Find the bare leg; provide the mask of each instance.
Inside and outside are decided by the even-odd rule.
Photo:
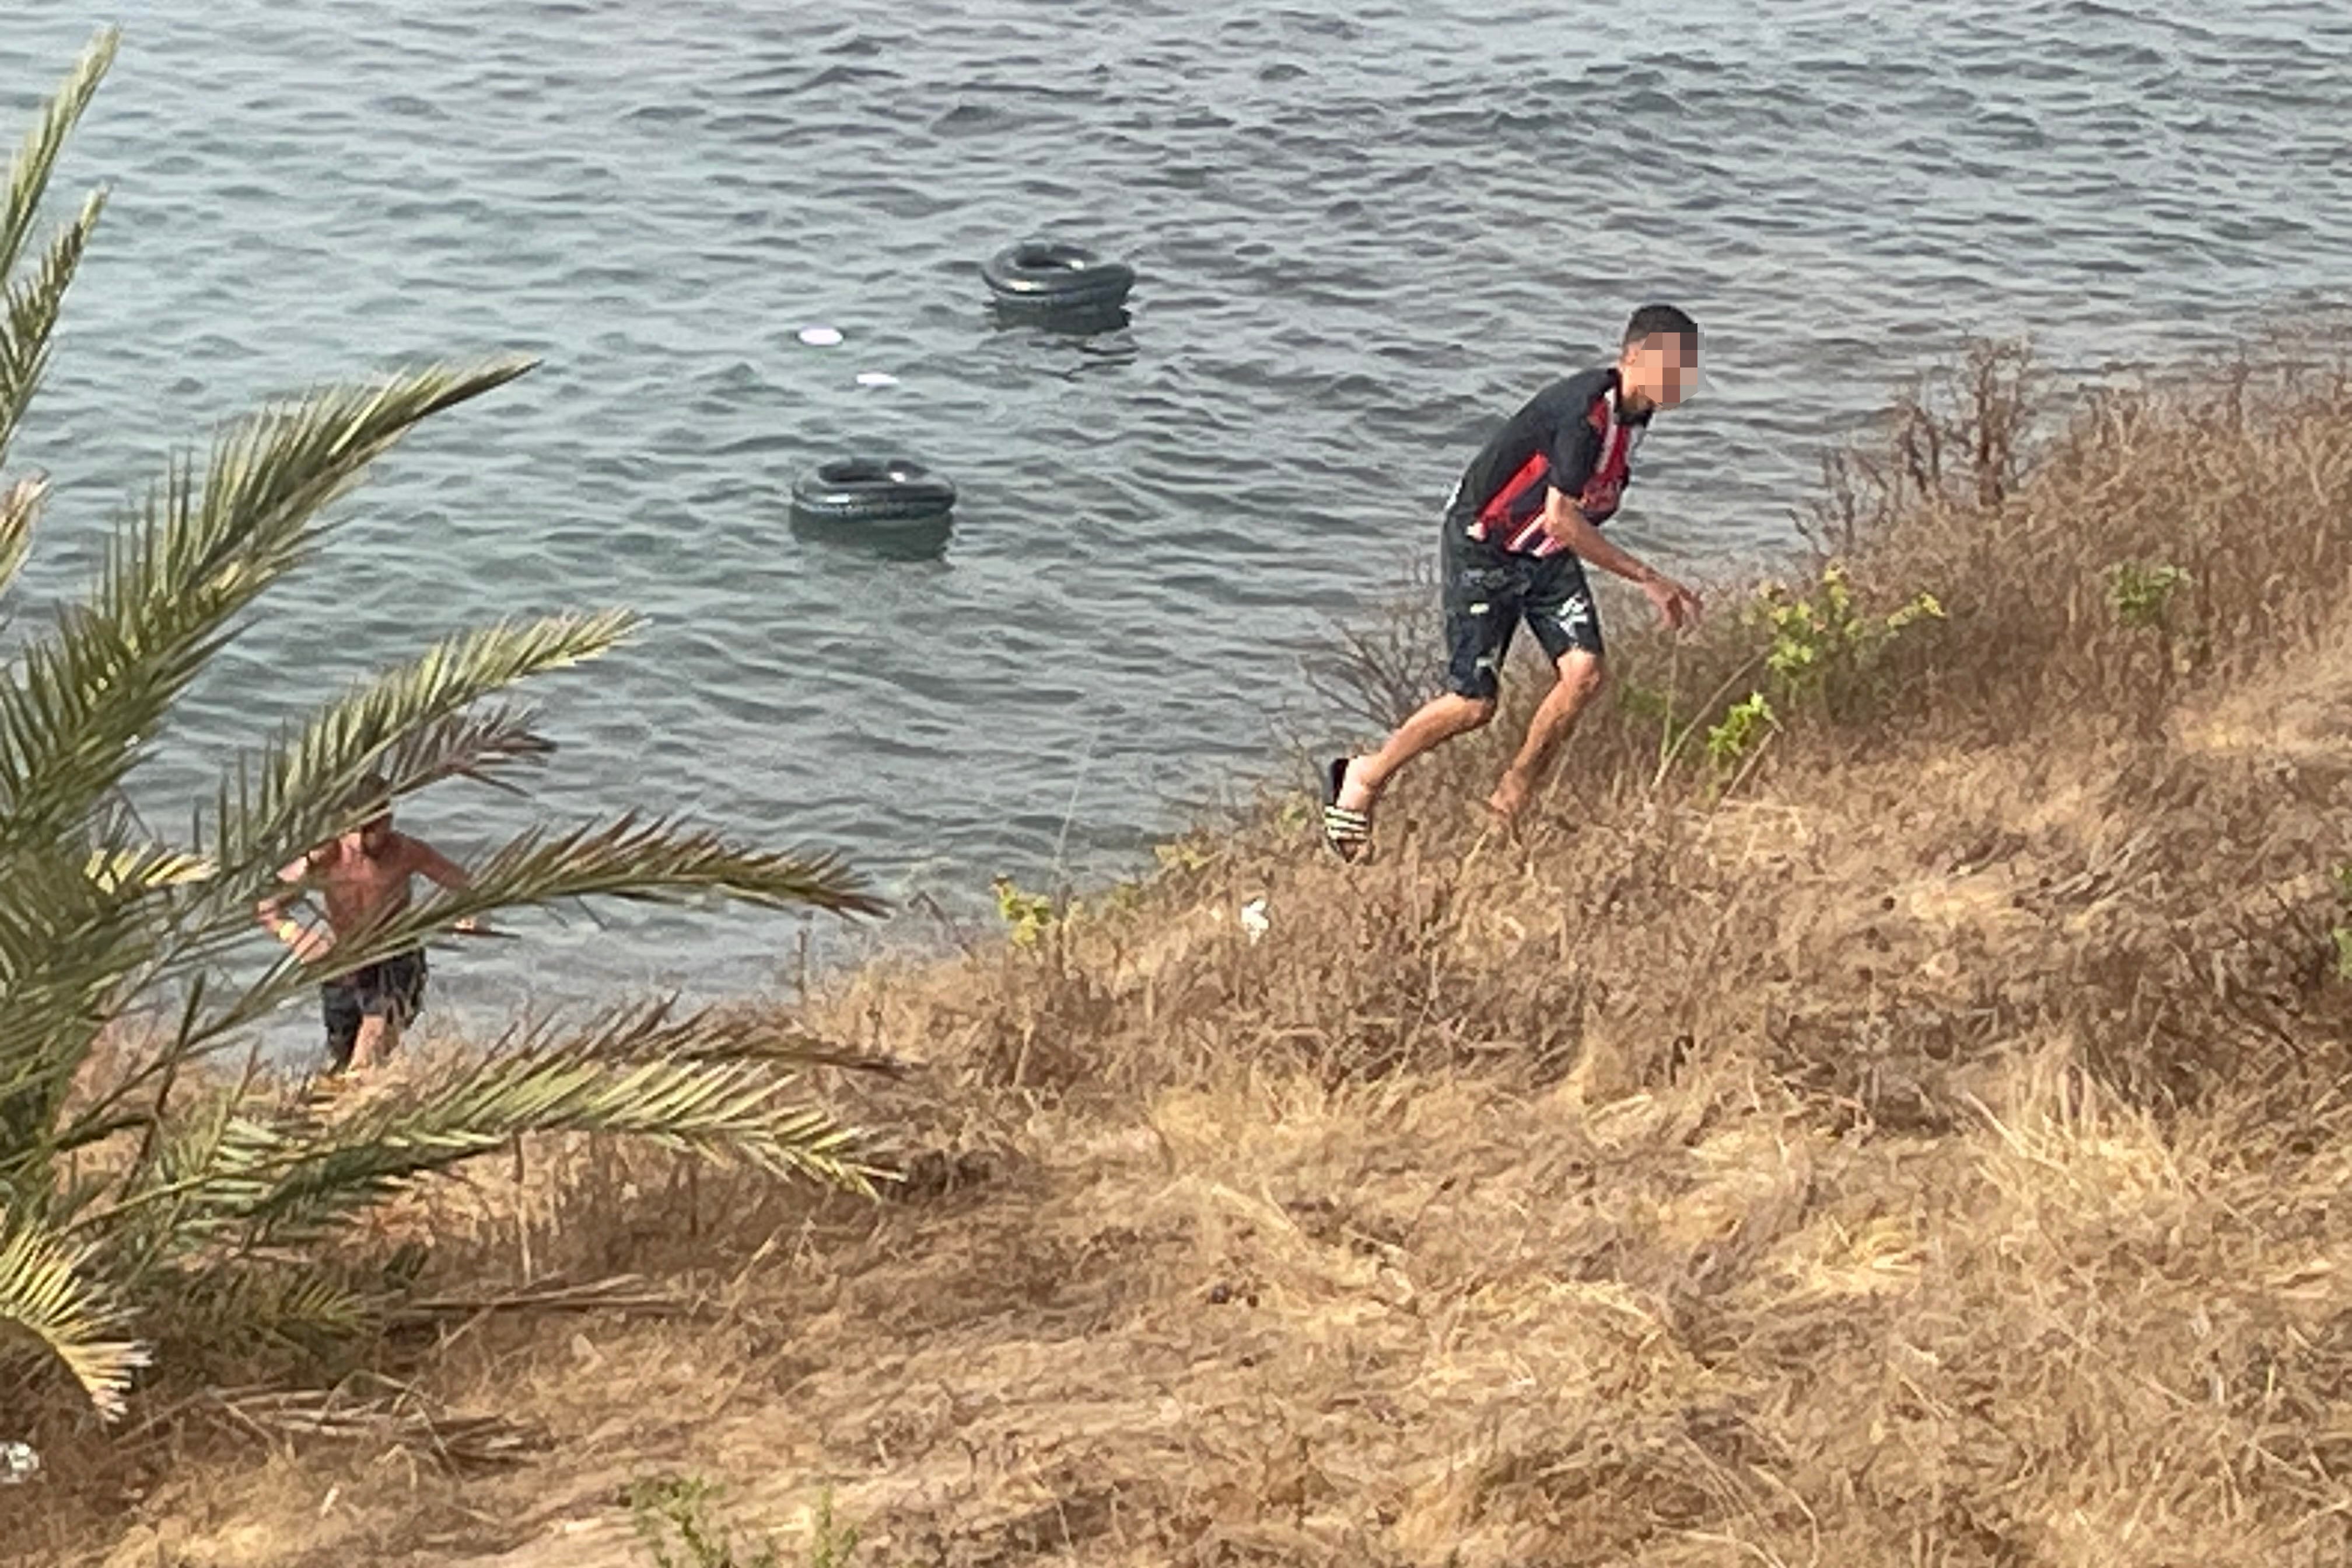
[[[1581,649],[1570,649],[1557,660],[1558,681],[1532,716],[1524,742],[1486,804],[1507,824],[1515,821],[1586,706],[1601,687],[1603,671],[1601,658]]]
[[[351,1056],[348,1070],[355,1074],[373,1068],[397,1039],[397,1026],[390,1017],[380,1015],[368,1015],[361,1021]]]
[[[1407,763],[1454,737],[1484,726],[1493,717],[1496,702],[1446,692],[1428,701],[1405,721],[1375,752],[1350,760],[1337,804],[1349,810],[1367,811],[1395,773]]]

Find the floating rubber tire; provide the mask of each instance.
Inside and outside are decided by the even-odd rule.
[[[982,276],[1001,308],[1024,311],[1108,311],[1124,300],[1137,279],[1132,266],[1105,258],[1083,246],[1029,240],[997,252],[982,268]]]
[[[956,503],[955,485],[909,458],[856,457],[825,462],[793,483],[793,504],[797,510],[812,518],[833,521],[927,521],[945,516]]]

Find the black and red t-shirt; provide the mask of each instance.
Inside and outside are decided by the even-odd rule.
[[[1648,426],[1648,410],[1630,418],[1620,416],[1618,371],[1610,367],[1587,371],[1544,387],[1505,424],[1473,459],[1456,489],[1449,510],[1467,522],[1470,533],[1504,550],[1536,555],[1550,555],[1563,549],[1544,531],[1541,521],[1549,489],[1560,489],[1598,526],[1615,512],[1631,477],[1631,459]]]

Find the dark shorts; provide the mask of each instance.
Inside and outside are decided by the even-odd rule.
[[[323,984],[320,987],[328,1050],[335,1072],[348,1067],[363,1018],[383,1016],[403,1027],[420,1012],[427,978],[425,959],[422,949],[411,949]]]
[[[1568,552],[1539,557],[1507,552],[1467,535],[1468,518],[1449,512],[1443,528],[1440,564],[1448,659],[1447,686],[1455,695],[1487,701],[1498,695],[1499,672],[1518,624],[1523,618],[1551,661],[1574,649],[1601,658],[1604,647],[1597,611],[1579,557]]]

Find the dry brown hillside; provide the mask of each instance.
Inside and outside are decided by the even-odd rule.
[[[877,1205],[766,1190],[585,1145],[532,1147],[499,1177],[428,1190],[384,1238],[430,1237],[444,1310],[378,1345],[336,1436],[303,1431],[299,1409],[179,1386],[109,1439],[47,1426],[45,1482],[0,1493],[0,1536],[63,1560],[137,1565],[646,1563],[623,1489],[667,1475],[726,1484],[711,1512],[805,1563],[819,1496],[862,1532],[856,1564],[1754,1564],[1758,1568],[2314,1567],[2352,1562],[2352,984],[2337,973],[2352,822],[2352,376],[2276,366],[2057,406],[2037,425],[2014,360],[1991,353],[1892,419],[1886,442],[1834,469],[1818,523],[1853,585],[1843,621],[1810,568],[1785,578],[1831,625],[1781,629],[1823,674],[1808,689],[1772,685],[1773,630],[1720,594],[1706,632],[1673,653],[1614,603],[1621,684],[1517,844],[1477,820],[1503,740],[1484,736],[1408,775],[1384,809],[1378,860],[1347,868],[1317,850],[1297,802],[1171,847],[1149,885],[961,956],[850,975],[789,1024],[908,1064],[898,1079],[845,1071],[831,1084],[909,1177]],[[576,1310],[475,1311],[504,1293],[631,1277]],[[1706,733],[1756,689],[1777,717],[1740,748]],[[1864,626],[1925,594],[1939,606],[1864,648]],[[1253,941],[1234,914],[1260,896],[1272,927]],[[1665,769],[1661,744],[1713,693]]]

